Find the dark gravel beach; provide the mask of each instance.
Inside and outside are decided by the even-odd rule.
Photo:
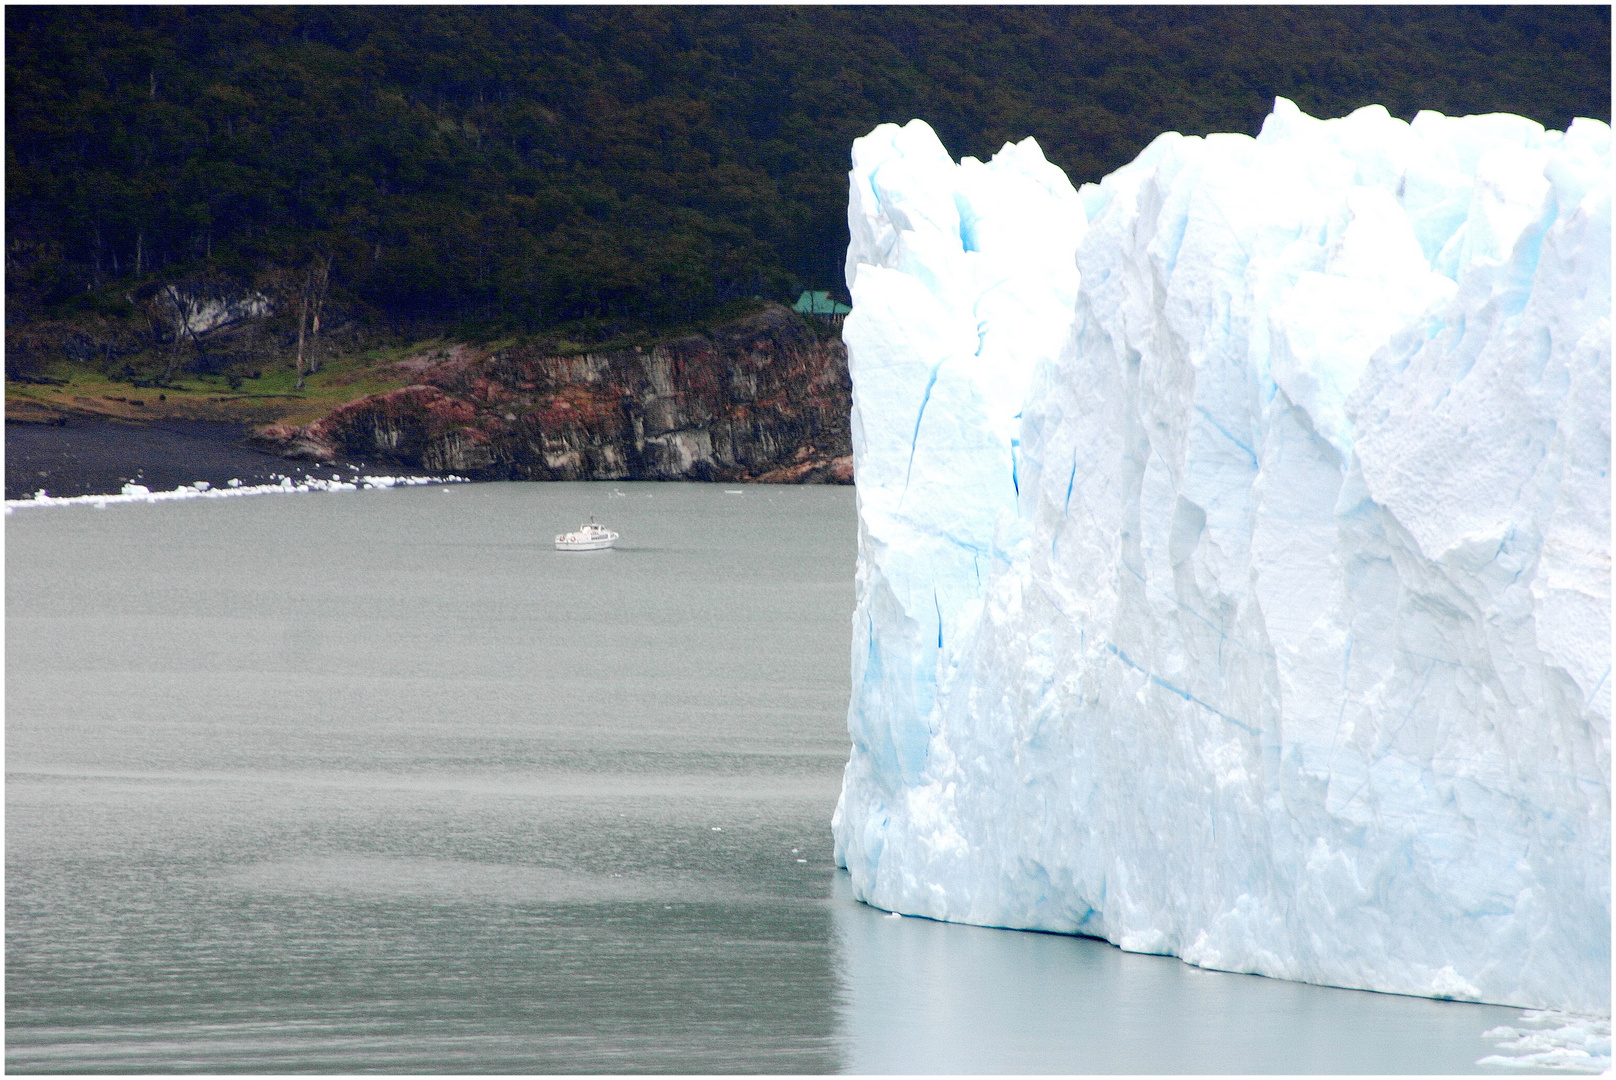
[[[201,480],[220,487],[235,478],[245,483],[266,483],[284,474],[298,480],[306,473],[324,478],[340,473],[346,480],[366,468],[361,464],[322,465],[285,459],[247,447],[244,442],[249,430],[245,425],[204,421],[163,421],[145,425],[71,420],[62,425],[7,422],[5,426],[5,499],[29,498],[40,489],[55,497],[118,493],[126,482],[141,483],[154,491],[169,490]]]

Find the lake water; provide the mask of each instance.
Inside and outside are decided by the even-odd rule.
[[[856,527],[852,489],[629,484],[484,484],[13,512],[6,519],[6,1064],[9,1071],[723,1072],[1482,1072],[1483,1030],[1515,1020],[1518,1010],[1351,992],[1199,970],[1169,958],[1126,954],[1099,941],[898,919],[856,903],[831,859],[829,823],[843,768]],[[593,512],[624,536],[614,552],[556,553],[550,538]]]

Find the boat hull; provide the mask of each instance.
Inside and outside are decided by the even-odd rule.
[[[569,541],[557,540],[555,544],[557,550],[566,551],[580,551],[599,550],[611,548],[615,545],[617,537],[604,539],[581,541]]]

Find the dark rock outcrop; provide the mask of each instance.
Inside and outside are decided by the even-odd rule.
[[[838,337],[817,331],[785,307],[773,306],[756,315],[709,331],[650,347],[566,356],[547,355],[517,347],[486,352],[460,345],[432,363],[406,362],[420,368],[416,384],[353,401],[307,426],[275,425],[258,432],[253,441],[287,456],[326,462],[343,458],[390,461],[404,466],[483,479],[564,480],[653,479],[850,483],[852,474],[849,418],[851,399],[845,349]]]

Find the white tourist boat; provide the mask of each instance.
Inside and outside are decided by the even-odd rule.
[[[620,535],[591,519],[575,531],[557,535],[555,539],[555,545],[558,550],[569,551],[600,550],[613,547]]]

